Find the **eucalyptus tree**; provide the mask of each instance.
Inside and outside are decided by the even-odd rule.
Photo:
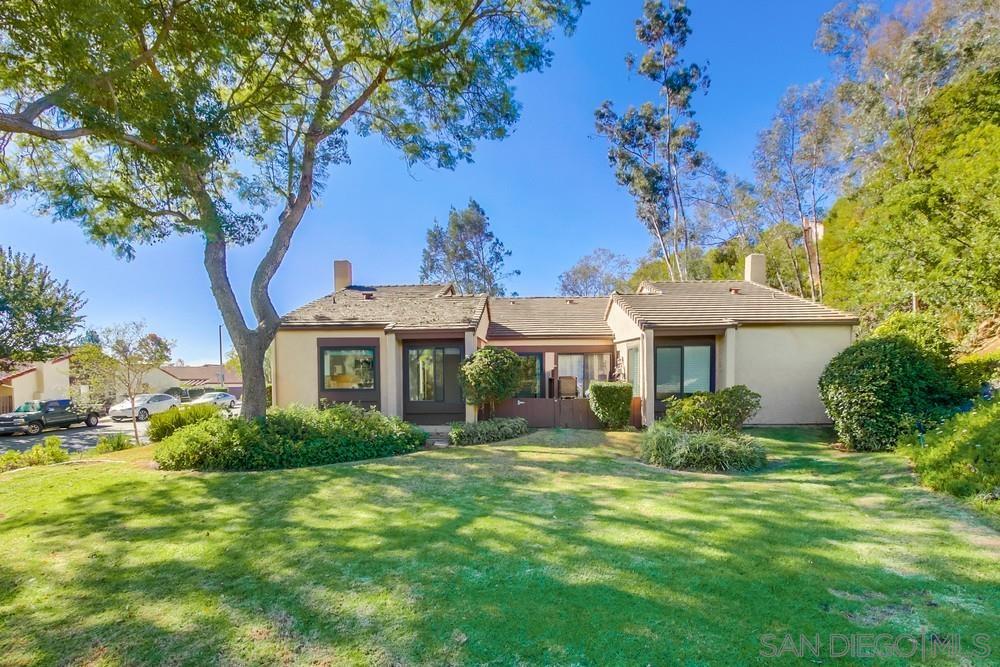
[[[309,206],[320,193],[330,166],[349,161],[348,132],[379,136],[410,162],[429,162],[448,169],[470,159],[477,140],[503,138],[519,116],[511,80],[521,72],[544,69],[552,57],[546,46],[554,28],[572,29],[584,0],[204,0],[96,0],[84,3],[7,0],[0,5],[0,175],[3,191],[31,197],[43,214],[78,222],[95,241],[111,246],[120,256],[133,257],[137,246],[181,234],[196,234],[204,240],[203,262],[215,298],[244,369],[244,417],[262,415],[265,405],[263,358],[280,320],[267,291]],[[228,275],[227,252],[231,246],[248,244],[264,235],[267,247],[253,275],[249,293],[252,321],[243,313]]]
[[[627,257],[605,248],[598,248],[577,261],[574,265],[559,275],[559,294],[565,296],[586,296],[593,297],[606,296],[616,290],[622,291],[627,289],[627,283],[632,271],[632,261]]]
[[[660,248],[671,279],[686,280],[688,273],[688,254],[695,241],[686,211],[688,188],[703,158],[697,149],[700,127],[694,119],[692,97],[697,91],[707,89],[709,81],[702,65],[684,62],[681,53],[691,32],[689,24],[690,11],[683,0],[645,0],[642,18],[636,21],[636,39],[647,49],[638,61],[631,53],[625,58],[629,69],[657,84],[661,104],[648,102],[637,108],[631,107],[619,115],[610,101],[604,102],[595,113],[597,131],[609,140],[609,159],[619,183],[626,186],[635,200],[637,214]]]

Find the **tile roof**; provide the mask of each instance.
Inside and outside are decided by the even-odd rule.
[[[220,364],[204,364],[197,366],[166,365],[161,367],[162,370],[180,381],[194,385],[201,384],[213,384],[218,382],[220,369]],[[225,384],[242,384],[241,374],[226,368],[224,378]]]
[[[608,302],[608,297],[545,297],[511,298],[491,297],[489,301],[490,321],[487,338],[537,337],[542,338],[588,337],[610,338],[614,335],[605,320],[605,313]]]
[[[611,297],[641,326],[655,328],[709,328],[730,326],[734,324],[799,323],[834,323],[853,324],[859,322],[857,317],[769,287],[746,281],[729,280],[724,281],[650,282],[642,283],[639,294],[626,295],[616,294]]]
[[[465,330],[475,328],[481,318],[487,299],[485,295],[458,296],[451,285],[399,285],[365,286],[353,285],[311,302],[282,317],[282,326],[379,326],[391,330],[445,329]]]

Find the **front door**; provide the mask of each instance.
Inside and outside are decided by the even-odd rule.
[[[462,342],[445,342],[404,344],[404,419],[415,424],[435,425],[464,420],[465,406],[458,380],[458,371],[462,358]]]

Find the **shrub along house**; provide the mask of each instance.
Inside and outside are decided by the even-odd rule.
[[[766,287],[763,255],[748,256],[744,281],[643,282],[637,294],[615,294],[599,298],[556,297],[512,298],[458,295],[451,285],[354,286],[350,262],[335,261],[333,292],[285,315],[272,347],[273,399],[276,405],[316,405],[323,401],[352,401],[422,425],[477,420],[476,410],[463,402],[458,382],[458,367],[463,358],[486,345],[510,348],[526,359],[524,383],[518,397],[498,407],[497,415],[526,417],[533,426],[597,426],[586,402],[590,382],[617,378],[633,383],[633,423],[649,424],[663,411],[662,398],[744,384],[762,395],[762,408],[754,424],[812,424],[829,422],[817,392],[817,379],[828,361],[854,340],[857,317]]]

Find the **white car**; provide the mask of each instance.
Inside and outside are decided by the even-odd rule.
[[[211,404],[221,407],[232,409],[236,408],[237,397],[231,394],[224,392],[208,392],[192,400],[188,405]]]
[[[177,408],[180,404],[179,399],[167,394],[142,394],[135,397],[135,418],[139,421],[146,421],[151,415]],[[133,419],[133,414],[130,400],[126,399],[110,407],[108,415],[115,421]]]

